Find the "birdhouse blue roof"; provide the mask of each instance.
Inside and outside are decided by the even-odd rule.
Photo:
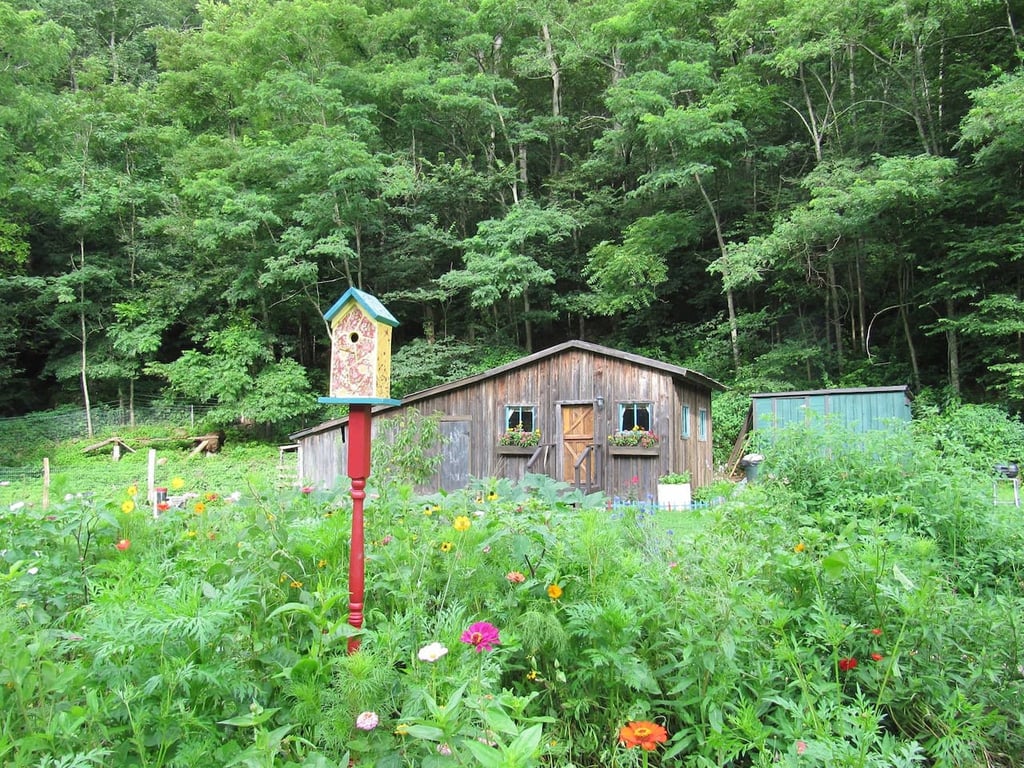
[[[395,327],[400,323],[384,306],[377,298],[354,287],[350,287],[336,303],[325,313],[324,318],[329,322],[351,300],[355,300],[374,321],[382,323]]]

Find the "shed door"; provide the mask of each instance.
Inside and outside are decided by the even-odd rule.
[[[592,404],[582,404],[578,405],[565,405],[561,406],[562,422],[562,479],[569,483],[576,483],[575,465],[588,446],[594,443],[594,410]],[[592,453],[590,459],[580,467],[580,482],[588,487],[592,486],[596,456]]]
[[[467,420],[447,420],[440,422],[439,426],[442,437],[442,460],[440,468],[440,488],[447,490],[463,489],[469,483],[470,457],[470,431],[471,421]]]

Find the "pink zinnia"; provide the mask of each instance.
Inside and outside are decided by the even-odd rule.
[[[374,711],[366,711],[359,714],[356,719],[356,727],[361,730],[367,731],[371,731],[375,729],[379,723],[379,717]]]
[[[473,645],[477,652],[492,650],[495,645],[499,644],[499,630],[492,624],[485,622],[478,622],[469,626],[463,633],[460,638],[461,642]]]
[[[510,571],[506,576],[507,580],[512,583],[523,583],[526,577],[523,573],[516,571]]]
[[[798,740],[796,743],[796,751],[799,756],[805,753],[807,748],[807,744],[802,740]]]

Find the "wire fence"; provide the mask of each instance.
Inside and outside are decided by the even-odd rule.
[[[91,407],[91,417],[94,434],[111,428],[157,424],[194,427],[197,420],[201,420],[212,407],[188,404],[154,404],[137,406],[133,409],[114,403],[102,403]],[[88,436],[88,422],[85,409],[74,407],[33,413],[18,417],[0,418],[0,441],[5,442],[22,438],[59,440],[84,437]]]
[[[53,443],[90,436],[85,408],[67,407],[54,410],[37,412],[18,417],[0,418],[0,464],[13,463],[10,458],[17,456],[21,447],[43,443]],[[90,409],[94,436],[130,426],[160,425],[193,429],[213,407],[183,403],[167,403],[154,402],[130,408],[120,403],[100,403]],[[0,466],[0,482],[9,482],[39,476],[41,470],[34,467]]]

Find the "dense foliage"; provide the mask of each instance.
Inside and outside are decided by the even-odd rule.
[[[1024,634],[1021,630],[1024,545],[1017,507],[994,505],[987,460],[1022,439],[1020,426],[1007,421],[977,450],[953,444],[971,418],[1001,424],[995,410],[929,418],[900,433],[856,437],[819,424],[795,429],[767,446],[759,483],[704,492],[728,498],[701,509],[670,513],[583,497],[538,476],[517,488],[493,479],[461,492],[421,499],[390,479],[378,483],[368,509],[366,621],[358,653],[348,654],[348,494],[217,485],[216,456],[171,485],[171,505],[154,516],[136,486],[94,495],[71,494],[49,506],[4,504],[0,529],[0,639],[7,650],[0,659],[0,761],[9,766],[380,766],[692,766],[1020,766],[1024,748]]]
[[[0,410],[11,413],[73,401],[132,399],[135,387],[216,403],[223,413],[267,422],[302,414],[323,387],[327,338],[321,315],[350,284],[372,291],[398,316],[398,395],[574,335],[655,354],[729,381],[929,385],[971,398],[1021,399],[1021,156],[1024,134],[1019,8],[1001,0],[795,2],[650,0],[523,2],[427,0],[111,0],[0,0]]]

